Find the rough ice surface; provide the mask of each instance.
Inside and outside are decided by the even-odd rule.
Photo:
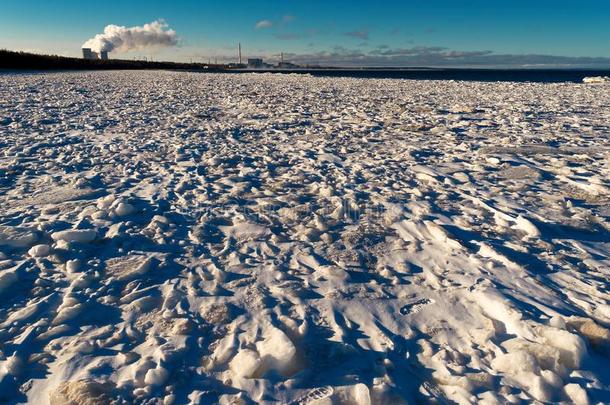
[[[489,83],[325,78],[266,74],[216,75],[170,72],[0,74],[0,400],[10,403],[273,404],[528,403],[538,401],[585,404],[610,402],[610,291],[610,93],[606,85]]]

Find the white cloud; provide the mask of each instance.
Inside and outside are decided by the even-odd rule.
[[[307,54],[285,53],[284,57],[292,62],[303,64],[316,64],[338,66],[417,66],[440,67],[547,67],[589,67],[607,68],[610,64],[610,58],[600,57],[573,57],[550,55],[528,54],[498,54],[489,50],[471,51],[462,51],[449,49],[442,47],[429,47],[417,46],[410,48],[394,48],[383,46],[370,50],[344,48],[339,46],[329,51],[323,51]]]
[[[90,48],[94,51],[98,52],[102,51],[113,52],[111,51],[125,52],[153,47],[163,47],[174,46],[178,44],[178,38],[176,32],[169,28],[168,24],[162,20],[158,20],[142,26],[127,27],[114,25],[110,25],[106,26],[102,34],[98,34],[83,44],[83,48]]]
[[[273,25],[272,21],[268,20],[260,20],[262,21],[258,21],[255,26],[255,29],[264,29],[272,27]]]

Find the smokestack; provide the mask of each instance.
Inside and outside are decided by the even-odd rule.
[[[242,62],[241,45],[241,44],[242,43],[238,43],[238,55],[239,63],[241,66]]]

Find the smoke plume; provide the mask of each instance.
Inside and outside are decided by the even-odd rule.
[[[162,20],[158,20],[141,26],[128,27],[113,25],[106,25],[103,33],[99,34],[85,42],[82,47],[85,48],[90,48],[95,52],[126,52],[150,47],[169,46],[174,46],[178,44],[178,38],[176,32],[169,28],[168,24]]]

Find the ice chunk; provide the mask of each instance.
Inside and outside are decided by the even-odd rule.
[[[323,153],[318,156],[318,161],[321,162],[326,162],[333,163],[339,165],[343,164],[342,163],[342,159],[336,155],[329,153]]]
[[[555,389],[559,389],[563,386],[563,382],[564,383],[562,379],[558,374],[551,370],[541,370],[541,375],[547,383],[548,384]]]
[[[567,331],[548,326],[540,326],[535,329],[542,339],[544,344],[557,348],[560,352],[560,360],[567,368],[579,368],[582,361],[587,354],[587,350],[586,345],[583,339],[577,335]]]
[[[570,383],[572,384],[568,384],[564,387],[564,391],[567,397],[571,400],[573,404],[578,405],[589,405],[589,399],[586,390],[579,385],[574,383]]]
[[[25,364],[21,357],[16,354],[14,354],[7,358],[5,365],[7,372],[14,376],[18,376],[22,374],[24,370]]]
[[[261,365],[261,359],[259,355],[256,351],[248,349],[241,349],[237,354],[230,362],[229,366],[234,375],[244,378],[253,378]]]
[[[256,347],[261,359],[261,366],[259,373],[263,374],[270,370],[274,370],[285,376],[289,376],[295,372],[298,367],[296,363],[296,348],[292,342],[281,330],[271,326],[264,336],[264,340],[257,342]]]
[[[463,172],[458,172],[453,174],[453,177],[457,180],[462,183],[466,183],[470,182],[470,178],[469,175]]]
[[[167,380],[169,376],[168,370],[162,366],[158,365],[156,368],[152,368],[147,371],[145,375],[144,380],[145,384],[153,386],[160,386],[164,384]]]
[[[515,220],[517,229],[519,229],[524,232],[528,237],[532,238],[536,238],[540,237],[540,232],[538,229],[531,221],[520,215]]]
[[[113,195],[108,195],[97,200],[97,205],[98,209],[102,210],[106,210],[109,209],[116,199],[117,198]]]
[[[8,270],[4,271],[0,271],[0,294],[1,294],[14,284],[18,280],[18,276],[14,270]]]
[[[474,291],[473,294],[484,312],[492,318],[503,323],[507,332],[523,338],[532,340],[534,337],[533,333],[528,325],[522,321],[523,314],[519,309],[514,307],[505,297],[496,290],[492,288],[486,288],[479,291]]]
[[[320,266],[316,269],[316,273],[317,273],[326,278],[334,280],[345,280],[349,278],[349,274],[344,270],[336,266],[329,265],[327,266]]]
[[[542,377],[538,376],[533,376],[526,381],[527,385],[529,394],[536,399],[543,402],[547,402],[551,400],[553,396],[553,389]]]
[[[144,274],[148,272],[152,269],[155,258],[142,254],[134,254],[128,256],[113,258],[106,261],[106,273],[111,276],[115,277],[119,280],[128,280]]]
[[[560,370],[561,366],[560,360],[561,354],[559,350],[552,346],[528,341],[524,339],[515,338],[506,341],[502,343],[502,346],[510,352],[524,351],[530,354],[536,358],[541,367],[551,370]]]
[[[56,232],[51,235],[52,239],[56,241],[87,243],[93,242],[97,236],[97,232],[92,229],[72,229],[68,230]]]
[[[239,240],[252,240],[261,238],[266,236],[270,234],[269,229],[263,226],[254,223],[246,222],[237,223],[232,226],[223,226],[219,227],[222,232],[227,236],[231,236]]]
[[[134,206],[128,203],[121,202],[115,207],[114,211],[116,215],[120,217],[125,216],[127,216],[133,214],[136,210]]]
[[[606,76],[589,76],[591,77],[587,77],[583,78],[583,83],[588,84],[593,84],[610,83],[610,77]]]
[[[371,405],[370,389],[364,384],[360,383],[352,386],[342,387],[335,387],[334,390],[335,391],[334,395],[338,400],[337,402],[342,404],[357,405]]]
[[[29,255],[33,257],[45,257],[49,255],[51,250],[51,246],[44,244],[39,244],[41,245],[36,245],[31,248],[28,252]]]
[[[58,325],[66,322],[75,318],[82,313],[84,309],[84,305],[80,303],[70,306],[62,306],[52,323],[54,325]]]
[[[568,320],[569,325],[576,330],[589,341],[594,350],[606,355],[610,354],[610,330],[599,325],[590,319],[573,317]]]
[[[66,263],[66,270],[70,273],[74,273],[78,271],[82,267],[82,263],[81,260],[77,259],[72,259],[74,260],[68,260]]]
[[[32,229],[20,227],[0,226],[0,246],[7,246],[17,248],[22,248],[31,246],[38,240],[38,236]]]
[[[537,361],[533,355],[522,350],[518,350],[498,355],[494,358],[491,363],[492,368],[499,371],[511,374],[528,373],[533,373],[535,374],[539,372],[539,367]]]

